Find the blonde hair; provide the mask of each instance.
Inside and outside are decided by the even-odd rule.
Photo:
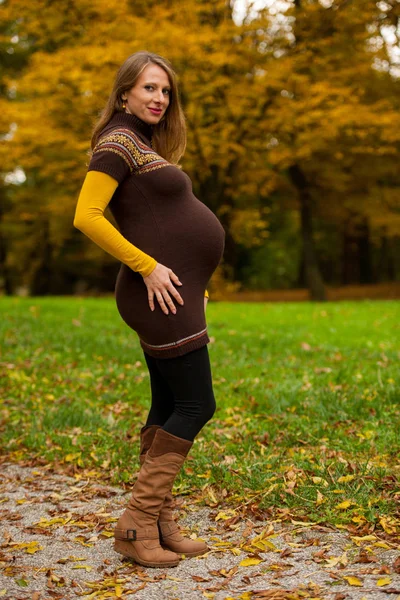
[[[186,123],[178,92],[177,76],[170,62],[159,55],[148,51],[138,51],[127,58],[120,67],[116,75],[111,93],[99,119],[94,126],[91,141],[92,151],[96,145],[101,131],[109,122],[116,112],[124,112],[122,105],[122,94],[131,89],[146,66],[151,63],[155,64],[164,69],[168,76],[171,88],[169,105],[162,119],[153,128],[152,144],[155,151],[169,162],[176,164],[184,153],[186,146]]]

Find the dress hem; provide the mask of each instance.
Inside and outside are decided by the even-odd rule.
[[[197,335],[191,336],[187,339],[185,339],[175,342],[157,347],[146,343],[140,338],[140,344],[143,350],[149,355],[156,358],[172,358],[185,355],[187,353],[197,349],[209,343],[210,339],[206,329]]]

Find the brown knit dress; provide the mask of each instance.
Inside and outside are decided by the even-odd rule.
[[[225,242],[225,231],[215,214],[193,194],[191,180],[185,172],[168,162],[154,151],[151,146],[152,126],[143,121],[135,115],[120,112],[115,114],[100,134],[99,140],[93,152],[88,169],[104,172],[120,182],[108,206],[122,235],[130,242],[173,271],[184,285],[174,285],[185,302],[182,306],[171,296],[176,308],[176,314],[165,314],[154,296],[155,311],[150,310],[147,288],[141,275],[122,263],[116,280],[115,293],[118,311],[127,325],[137,333],[142,349],[149,355],[159,358],[170,358],[183,355],[209,343],[204,306],[204,294],[210,278],[222,259]]]

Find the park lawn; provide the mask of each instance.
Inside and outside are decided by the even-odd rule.
[[[398,502],[400,498],[400,434],[399,351],[400,304],[395,301],[347,301],[327,303],[218,303],[210,301],[207,307],[210,355],[217,406],[216,414],[197,437],[173,491],[188,495],[196,502],[220,509],[220,519],[234,519],[237,514],[268,514],[273,518],[301,520],[347,526],[365,533],[375,528],[392,536],[400,533]],[[150,386],[148,372],[136,333],[129,329],[119,316],[113,298],[39,297],[1,298],[1,401],[0,442],[4,460],[53,465],[58,471],[130,487],[138,470],[139,430],[148,415]]]

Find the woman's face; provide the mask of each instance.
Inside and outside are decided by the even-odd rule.
[[[149,124],[154,125],[158,123],[165,113],[169,104],[171,88],[167,73],[159,66],[153,63],[151,63],[145,67],[133,88],[121,95],[126,104],[126,112],[133,114]]]

